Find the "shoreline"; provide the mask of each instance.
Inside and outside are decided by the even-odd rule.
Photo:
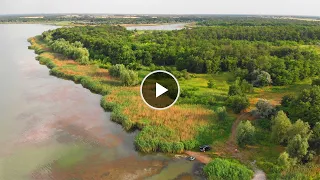
[[[112,102],[108,102],[105,97],[111,92],[107,89],[103,89],[101,90],[93,88],[83,79],[86,79],[75,75],[75,76],[65,73],[61,71],[53,70],[57,66],[53,61],[48,58],[44,58],[40,55],[45,52],[43,48],[41,50],[31,47],[38,44],[34,41],[35,37],[33,37],[27,40],[32,44],[28,48],[34,50],[35,54],[37,54],[36,59],[41,65],[45,65],[50,71],[50,75],[66,80],[70,80],[77,84],[81,84],[85,88],[89,90],[93,93],[101,95],[100,105],[103,110],[107,112],[111,112],[111,118],[110,120],[121,125],[127,132],[138,130],[142,130],[144,125],[138,124],[133,124],[127,121],[127,117],[120,112],[119,108],[116,104]],[[204,165],[207,164],[202,161],[197,159],[195,164],[193,165],[192,172],[197,176],[201,177],[205,177],[203,170]],[[175,156],[187,157],[188,154],[186,150],[182,152],[172,152],[174,153],[157,152],[155,153],[163,153],[168,155],[171,160],[182,159]],[[168,166],[163,166],[161,170],[157,171],[159,172],[153,175],[155,175],[161,172],[164,169]],[[151,154],[156,152],[148,153],[142,152],[136,149],[139,153]],[[182,177],[188,174],[180,174],[179,177]]]
[[[198,132],[196,129],[188,129],[187,137],[182,138],[176,135],[186,132],[180,132],[179,129],[169,129],[161,124],[156,124],[152,122],[151,126],[149,121],[144,120],[147,118],[155,118],[168,123],[181,123],[182,118],[185,121],[189,119],[195,121],[194,123],[200,123],[197,127],[205,126],[214,115],[214,112],[204,108],[204,107],[192,105],[178,105],[165,112],[161,110],[161,112],[152,110],[141,102],[136,108],[136,112],[129,111],[125,108],[131,108],[131,104],[127,107],[123,107],[123,103],[137,103],[139,97],[139,87],[126,87],[118,86],[116,81],[110,78],[107,71],[104,69],[98,68],[99,72],[94,71],[94,73],[98,73],[102,75],[103,80],[107,79],[114,84],[109,86],[102,83],[97,80],[97,77],[90,77],[76,74],[75,72],[61,70],[61,67],[67,66],[71,66],[82,68],[96,68],[93,66],[86,66],[78,65],[74,60],[56,60],[55,58],[62,59],[66,58],[56,53],[50,52],[50,48],[40,46],[46,46],[44,42],[40,43],[40,36],[28,38],[28,40],[31,44],[28,49],[33,49],[38,56],[36,58],[40,63],[47,66],[50,70],[50,75],[52,75],[63,79],[70,80],[77,84],[81,84],[85,88],[89,89],[91,92],[102,95],[100,106],[106,111],[111,112],[111,120],[121,125],[125,130],[129,132],[133,130],[140,130],[133,143],[136,145],[137,151],[144,153],[159,152],[173,154],[180,154],[187,150],[191,150],[197,147],[194,139]],[[158,138],[163,139],[162,142],[154,147],[150,147],[150,143]],[[159,137],[142,137],[150,134],[160,134]],[[162,137],[161,133],[175,134],[168,137]],[[185,127],[176,126],[184,131],[186,131]],[[164,149],[164,147],[168,147],[169,144],[170,149]],[[177,114],[174,116],[170,116],[170,114]],[[203,119],[203,116],[210,119]],[[140,114],[142,113],[146,113],[147,110],[147,114]]]

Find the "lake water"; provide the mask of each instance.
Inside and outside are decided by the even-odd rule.
[[[93,94],[88,90],[70,81],[63,80],[49,75],[49,70],[36,61],[34,52],[28,49],[27,38],[40,34],[44,31],[57,27],[44,25],[0,25],[0,62],[0,148],[0,180],[20,180],[37,179],[41,180],[54,179],[62,180],[69,179],[141,179],[147,178],[152,179],[172,179],[199,178],[194,174],[197,164],[184,159],[170,158],[161,154],[142,155],[135,151],[133,143],[136,132],[130,133],[125,132],[120,125],[110,121],[110,113],[104,112],[100,105],[100,95]]]
[[[130,26],[126,28],[129,30],[136,30],[134,29],[139,30],[176,30],[183,29],[186,24],[182,24],[183,23],[179,24],[172,24],[156,25],[152,25]]]

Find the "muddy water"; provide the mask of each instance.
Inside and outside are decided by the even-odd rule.
[[[199,179],[195,173],[196,164],[182,158],[178,159],[168,157],[161,154],[141,155],[134,150],[133,140],[137,132],[127,133],[117,124],[110,121],[110,113],[104,112],[99,103],[101,96],[93,94],[79,85],[49,75],[49,71],[45,66],[39,65],[35,58],[33,51],[27,49],[28,43],[26,38],[39,34],[44,31],[56,27],[41,25],[0,25],[0,117],[0,180],[20,180],[37,179],[41,180],[54,179],[62,180],[67,179],[143,179],[147,178],[154,179]]]

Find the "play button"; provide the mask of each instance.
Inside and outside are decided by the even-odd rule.
[[[166,71],[159,70],[149,73],[143,80],[140,88],[141,96],[144,102],[150,107],[157,110],[163,110],[168,108],[172,106],[178,99],[180,93],[180,89],[179,84],[176,78],[170,73]]]
[[[156,85],[156,98],[168,91],[169,90],[159,84],[157,82]]]

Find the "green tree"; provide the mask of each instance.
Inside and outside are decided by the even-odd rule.
[[[318,122],[320,122],[320,86],[313,86],[312,88],[303,90],[293,102],[289,104],[288,110],[291,118],[295,120],[298,119],[302,119],[306,122],[307,122],[312,126],[316,124]]]
[[[310,146],[312,150],[316,151],[317,154],[320,154],[320,122],[317,122],[315,126],[314,126],[312,130],[313,132],[310,138]]]
[[[284,153],[281,153],[278,159],[278,164],[286,169],[290,168],[291,166],[295,164],[295,163],[294,159],[292,159],[290,158],[288,153],[286,152],[282,152]]]
[[[273,114],[274,116],[275,110],[275,108],[270,104],[268,100],[262,99],[258,99],[260,100],[256,103],[257,113],[260,117],[265,118],[270,118]]]
[[[250,103],[249,104],[249,99],[245,96],[235,95],[237,96],[230,96],[227,101],[226,103],[228,107],[230,107],[235,113],[239,113],[243,110],[244,110],[249,107]]]
[[[270,74],[268,72],[264,71],[255,71],[253,72],[254,76],[253,74],[254,77],[252,78],[254,78],[252,82],[254,86],[259,87],[267,86],[271,84],[272,83],[272,79]]]
[[[241,147],[243,147],[248,144],[252,144],[254,141],[255,131],[255,127],[253,126],[252,125],[250,121],[241,121],[237,128],[236,135],[237,144]]]
[[[308,152],[309,145],[307,140],[306,138],[302,138],[300,134],[296,135],[296,136],[289,140],[287,148],[287,151],[290,157],[293,157],[299,159],[297,160],[301,160]]]
[[[298,120],[294,123],[292,125],[289,129],[288,134],[288,139],[290,139],[294,137],[299,134],[302,138],[306,138],[308,140],[311,134],[310,126],[309,126],[308,122],[303,122],[303,121],[299,119],[300,120]]]
[[[288,132],[290,128],[292,125],[289,118],[286,115],[283,111],[279,111],[273,120],[272,125],[272,138],[278,143],[283,143],[287,142],[287,138]]]

